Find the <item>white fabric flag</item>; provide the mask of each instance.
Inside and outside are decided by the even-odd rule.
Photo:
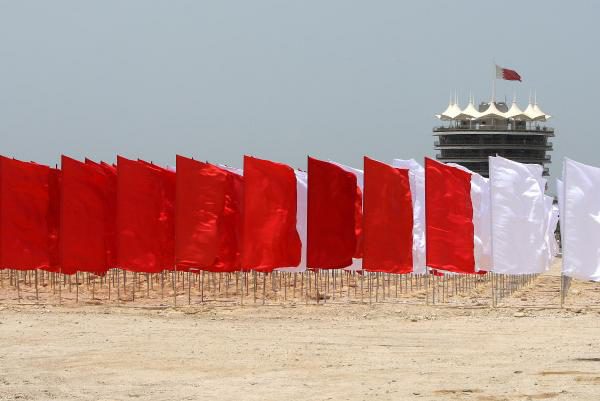
[[[556,178],[557,194],[558,208],[559,218],[559,222],[561,237],[561,244],[562,242],[562,236],[564,232],[563,228],[564,212],[564,185],[562,180]],[[564,175],[564,165],[567,163],[563,163],[563,177]]]
[[[558,199],[563,201],[561,218],[562,222],[561,229],[563,253],[563,274],[573,278],[587,280],[600,281],[600,168],[587,165],[565,158],[563,173],[563,195]]]
[[[544,196],[545,179],[542,178],[543,168],[537,165],[526,165],[500,157],[489,157],[490,178],[492,238],[492,271],[503,274],[520,274],[541,273],[546,269],[548,250],[547,252],[546,235],[547,217]]]
[[[560,219],[560,215],[559,208],[555,205],[553,205],[551,214],[549,231],[550,245],[551,252],[552,258],[556,257],[560,252],[560,247],[556,238],[555,233]]]
[[[477,173],[473,172],[464,166],[453,163],[447,163],[447,165],[458,168],[471,174],[471,189],[470,193],[473,212],[474,240],[474,249],[475,271],[490,271],[492,266],[492,250],[491,221],[490,198],[490,189],[489,180]]]
[[[547,271],[551,269],[550,268],[555,257],[558,253],[558,245],[554,233],[556,229],[558,221],[558,208],[553,205],[554,198],[550,196],[545,196],[545,208],[546,212],[545,233],[545,238],[547,255],[546,266],[545,270]]]
[[[295,267],[279,268],[275,270],[286,272],[304,272],[307,268],[306,263],[307,255],[306,257],[307,243],[307,193],[308,177],[306,172],[295,170],[297,186],[297,219],[296,228],[301,240],[302,245],[301,248],[301,261],[299,265]]]
[[[425,181],[424,168],[417,162],[413,159],[408,160],[398,159],[393,159],[392,164],[394,167],[408,169],[409,171],[409,179],[413,209],[413,272],[416,274],[422,274],[426,273],[426,255],[425,232],[426,223],[425,222]]]
[[[329,160],[329,162],[336,165],[340,167],[346,171],[352,173],[356,176],[357,180],[357,184],[360,189],[361,193],[365,194],[364,193],[364,171],[359,169],[354,168],[346,165]],[[353,263],[349,266],[344,268],[344,270],[353,271],[358,271],[362,270],[362,258],[353,258]]]

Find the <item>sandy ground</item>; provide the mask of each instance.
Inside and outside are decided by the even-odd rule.
[[[600,285],[574,282],[565,308],[559,308],[558,278],[555,273],[539,277],[530,285],[506,297],[497,308],[491,308],[482,299],[489,291],[483,286],[463,298],[462,304],[450,303],[426,306],[421,298],[395,299],[370,305],[343,301],[322,304],[293,302],[265,305],[210,302],[177,308],[106,304],[18,305],[5,299],[0,304],[0,400],[131,400],[373,400],[600,400]]]

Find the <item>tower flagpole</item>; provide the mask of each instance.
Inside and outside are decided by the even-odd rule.
[[[493,76],[492,85],[492,94],[491,103],[495,102],[496,80],[496,65],[494,59],[493,62],[493,73],[492,78]]]

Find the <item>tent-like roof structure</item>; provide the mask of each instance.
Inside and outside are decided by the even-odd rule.
[[[493,119],[508,119],[520,121],[537,121],[544,122],[548,120],[551,116],[543,112],[537,104],[537,99],[531,104],[531,99],[526,109],[522,110],[517,104],[516,99],[513,99],[511,106],[507,111],[501,111],[506,109],[503,102],[499,103],[492,101],[488,103],[481,103],[480,109],[487,106],[484,111],[479,111],[474,104],[474,98],[470,96],[468,105],[463,109],[460,108],[456,97],[453,99],[451,98],[445,111],[440,114],[435,115],[439,120],[446,121],[456,121]]]
[[[471,120],[479,118],[481,114],[475,107],[474,104],[474,99],[470,96],[469,101],[469,102],[465,109],[460,112],[455,118],[455,119],[460,120]]]
[[[505,114],[506,118],[517,120],[527,120],[529,119],[519,107],[516,102],[516,97],[515,97],[510,108]]]
[[[478,118],[479,120],[491,118],[507,118],[506,113],[499,110],[495,101],[491,102],[490,102],[488,107],[485,111],[481,112],[480,116]]]
[[[458,106],[458,101],[456,97],[453,99],[451,98],[447,107],[445,111],[440,114],[435,115],[437,118],[444,121],[448,121],[455,120],[457,116],[461,113],[461,109],[459,105]]]

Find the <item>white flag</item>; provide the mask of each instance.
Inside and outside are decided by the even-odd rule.
[[[547,257],[545,271],[549,270],[555,257],[558,253],[558,245],[554,233],[557,227],[559,214],[558,213],[558,208],[553,205],[554,199],[550,196],[544,196],[546,213],[545,232],[545,237]]]
[[[563,212],[561,228],[563,255],[563,273],[568,276],[579,279],[586,280],[600,281],[600,168],[590,166],[565,158],[563,172],[563,193],[559,198],[564,202],[561,207]]]
[[[425,221],[425,181],[424,168],[417,162],[413,159],[408,160],[394,159],[392,163],[393,167],[409,169],[409,180],[412,199],[413,211],[413,272],[416,274],[424,274],[426,270]]]
[[[538,165],[526,165],[500,157],[489,157],[490,175],[492,239],[492,271],[503,274],[519,274],[540,273],[545,270],[548,260],[548,253],[546,239],[547,215],[545,205],[544,193],[545,179],[542,178],[543,168]]]
[[[562,180],[558,179],[556,181],[557,191],[557,195],[559,215],[560,216],[559,223],[561,236],[561,239],[564,232],[563,228],[564,212],[564,185]],[[564,165],[567,163],[563,163],[563,177],[564,175]]]

